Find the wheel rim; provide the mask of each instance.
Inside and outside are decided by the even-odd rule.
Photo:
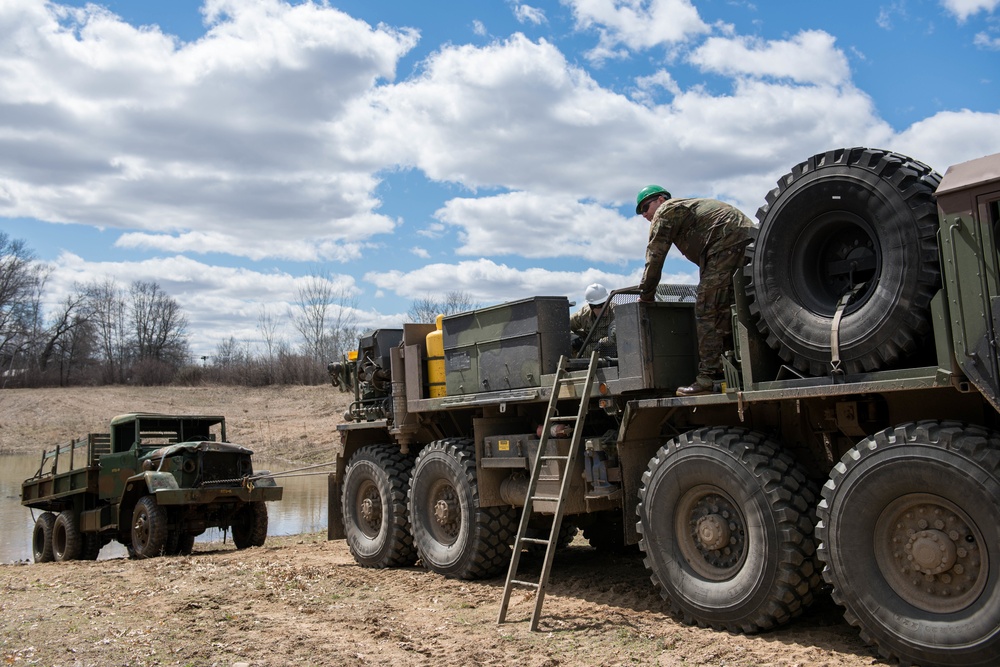
[[[835,211],[819,216],[810,223],[795,242],[791,253],[792,261],[796,266],[793,275],[803,276],[804,280],[794,286],[801,304],[816,314],[829,317],[835,313],[840,298],[856,285],[865,282],[865,287],[846,308],[848,314],[862,306],[874,290],[881,272],[882,252],[871,226],[861,217],[845,211]]]
[[[142,509],[137,516],[133,528],[133,537],[138,544],[143,546],[146,545],[149,540],[150,531],[149,522],[149,517],[146,511]]]
[[[427,497],[427,506],[429,513],[428,529],[433,538],[440,543],[447,546],[455,544],[459,536],[461,527],[461,507],[457,491],[451,483],[445,480],[437,480],[429,486]]]
[[[380,494],[377,485],[371,480],[366,480],[359,486],[356,496],[356,505],[358,509],[357,524],[362,533],[369,538],[377,537],[381,529],[383,514],[383,507]]]
[[[976,601],[985,588],[990,570],[987,551],[979,546],[985,544],[982,533],[966,513],[954,503],[933,494],[916,493],[901,496],[885,508],[875,525],[875,556],[882,573],[898,596],[915,607],[932,613],[950,613],[964,609]]]
[[[737,503],[724,490],[712,485],[698,485],[684,492],[678,502],[675,516],[676,538],[681,552],[689,565],[697,574],[711,581],[723,581],[731,578],[742,568],[746,555],[746,521]]]

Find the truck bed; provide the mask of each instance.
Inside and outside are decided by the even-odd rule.
[[[71,504],[67,499],[82,493],[98,493],[99,456],[110,452],[110,434],[94,433],[68,443],[43,452],[40,465],[36,474],[22,483],[21,503],[25,506],[50,511],[61,511]]]

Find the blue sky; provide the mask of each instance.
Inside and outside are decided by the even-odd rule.
[[[1000,0],[844,0],[840,2],[748,2],[740,0],[606,0],[288,3],[276,0],[53,2],[1,0],[0,16],[0,229],[26,242],[51,269],[47,298],[57,304],[77,282],[155,280],[180,303],[188,317],[193,352],[200,357],[231,336],[254,345],[261,308],[287,326],[297,291],[310,276],[325,275],[346,298],[360,327],[398,326],[414,300],[460,290],[484,305],[541,294],[580,299],[585,286],[597,280],[612,288],[635,284],[641,274],[647,223],[634,214],[634,193],[648,183],[660,183],[676,195],[721,197],[753,216],[777,178],[813,153],[844,146],[869,145],[904,152],[942,171],[955,163],[1000,151]],[[665,265],[664,282],[697,282],[697,268],[674,253]]]

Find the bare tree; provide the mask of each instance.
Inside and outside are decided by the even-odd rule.
[[[8,371],[17,363],[24,363],[22,356],[32,344],[38,342],[32,338],[40,328],[40,298],[45,279],[44,269],[36,263],[33,254],[22,240],[12,240],[6,233],[0,232],[0,359]]]
[[[423,323],[434,323],[438,314],[449,315],[464,312],[477,308],[479,304],[473,301],[472,296],[468,293],[460,291],[451,291],[446,294],[443,301],[437,301],[428,296],[413,302],[407,313],[407,321]]]
[[[73,293],[67,297],[58,310],[53,313],[48,327],[43,345],[38,355],[38,367],[43,374],[55,358],[65,359],[62,353],[74,345],[68,341],[74,336],[76,328],[88,326],[88,319],[84,312],[85,296],[81,293]],[[83,340],[78,338],[75,342],[79,351],[79,344]]]
[[[109,382],[124,382],[128,360],[128,351],[126,305],[125,293],[113,278],[108,277],[101,281],[94,281],[83,286],[82,290],[87,298],[87,309],[94,327],[98,345],[104,364],[104,381]]]
[[[357,334],[356,319],[357,302],[347,287],[339,287],[325,274],[313,273],[298,291],[298,312],[292,315],[293,323],[303,340],[304,353],[317,361],[324,363],[339,356],[353,341]]]
[[[132,335],[134,340],[136,356],[140,360],[153,360],[163,362],[176,367],[187,361],[188,353],[186,334],[187,321],[177,301],[165,293],[156,282],[136,281],[130,285],[129,292],[131,312]]]

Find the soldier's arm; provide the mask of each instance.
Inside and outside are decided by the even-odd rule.
[[[654,228],[651,233],[646,252],[646,262],[642,278],[639,285],[640,289],[640,300],[647,302],[655,301],[655,293],[661,277],[663,263],[672,244],[666,234],[666,226],[661,218],[655,218],[654,223]]]

